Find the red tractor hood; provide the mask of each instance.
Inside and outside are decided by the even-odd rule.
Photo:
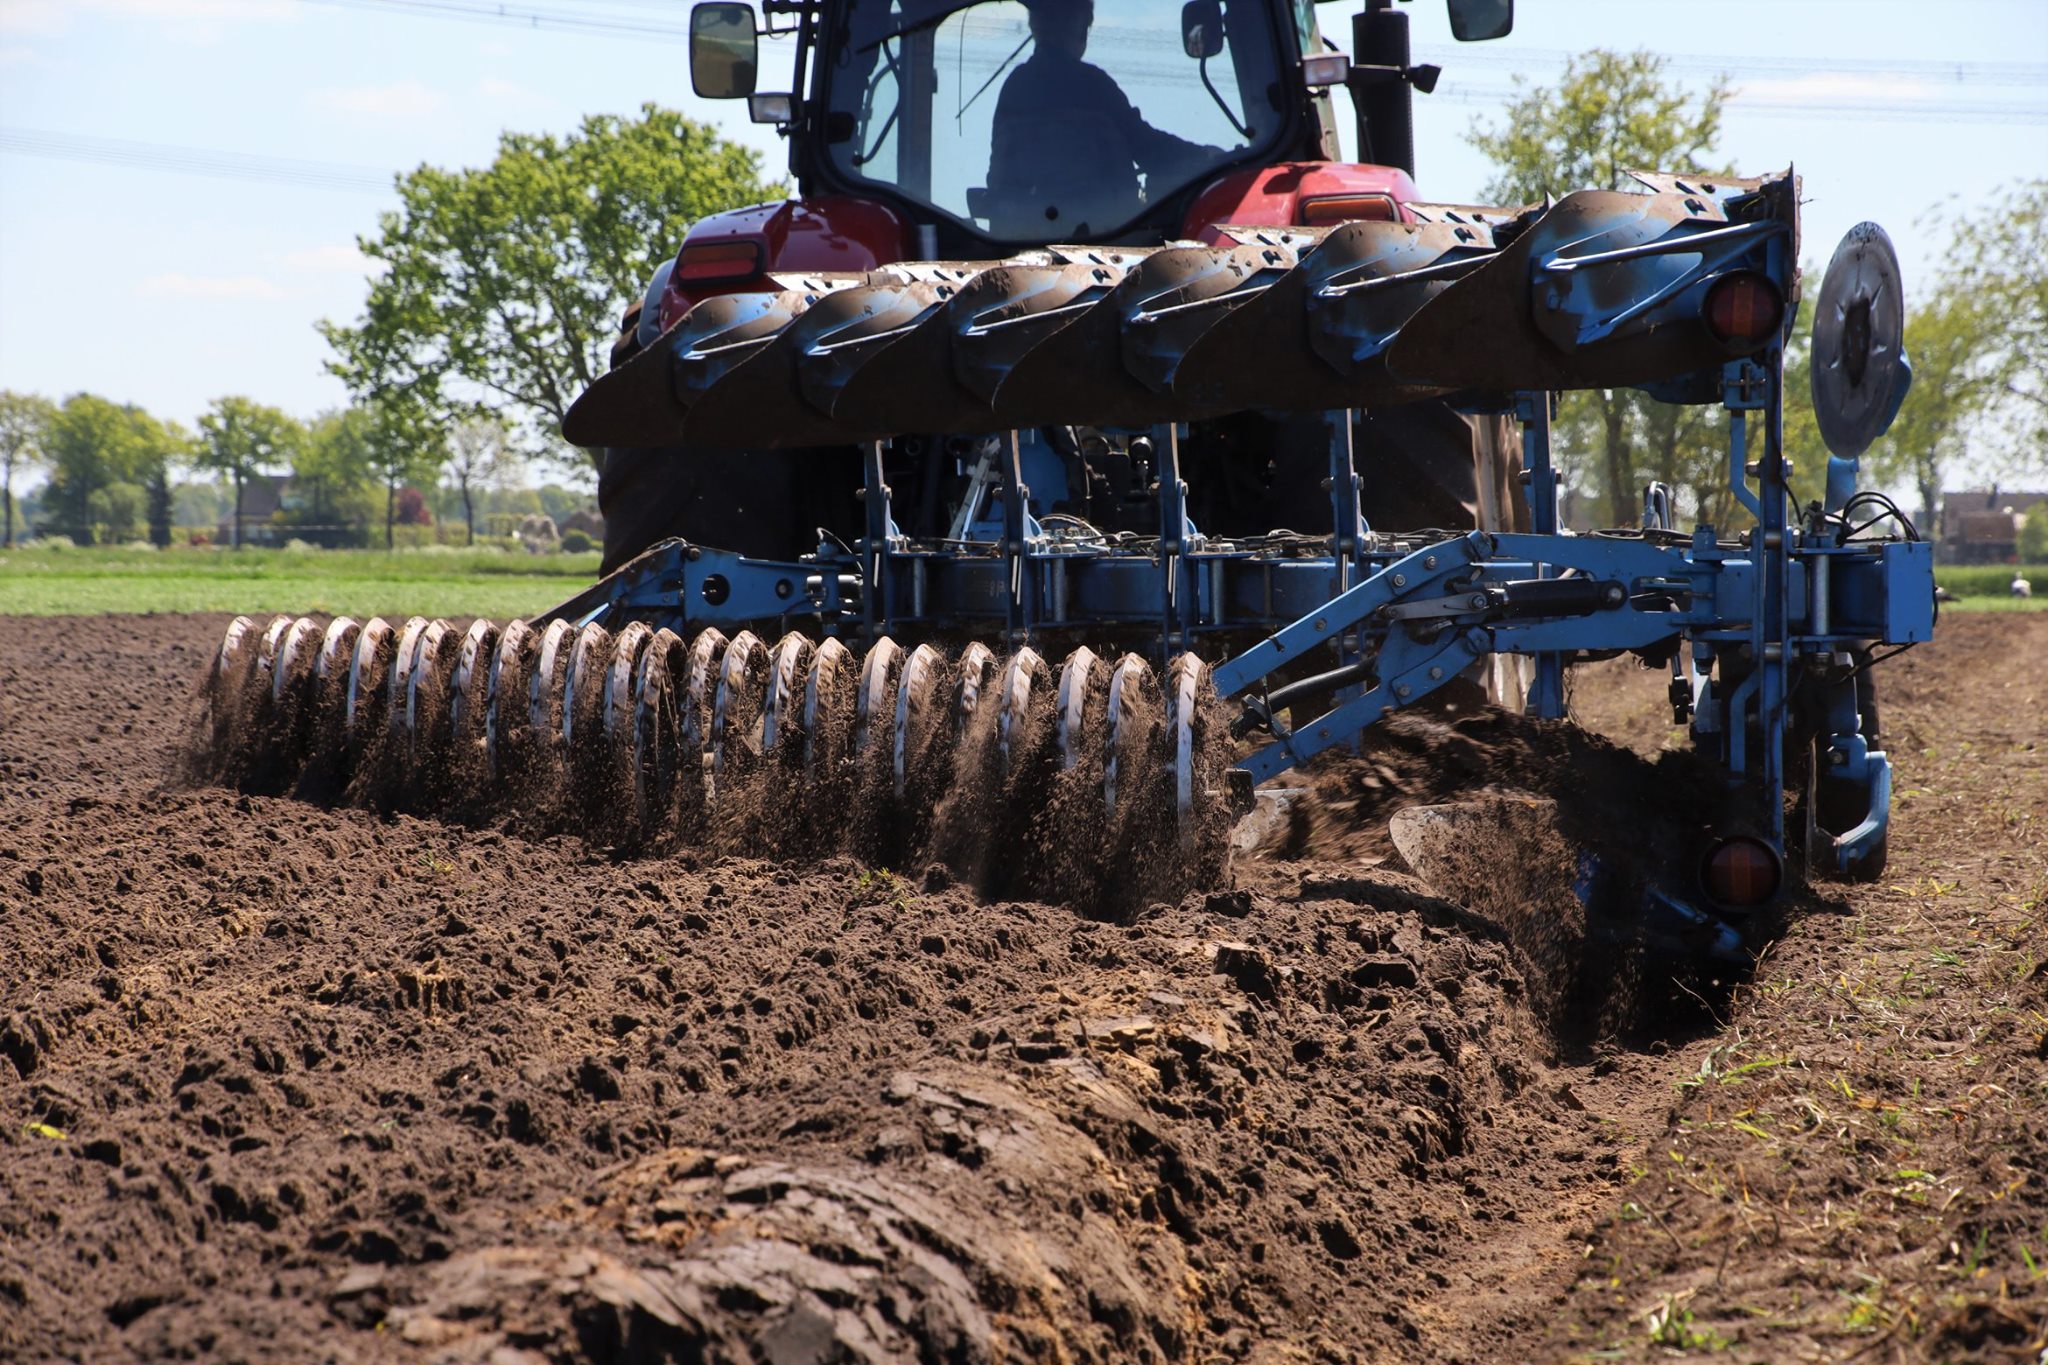
[[[701,299],[714,295],[774,287],[763,280],[766,273],[863,272],[916,257],[914,225],[885,204],[848,196],[823,196],[744,207],[708,216],[691,227],[679,253],[679,264],[662,299],[660,323],[664,331]],[[1334,221],[1343,217],[1395,218],[1405,216],[1398,206],[1419,198],[1411,178],[1399,169],[1350,163],[1288,162],[1232,173],[1213,182],[1193,199],[1180,235],[1214,244],[1217,224],[1282,227]],[[680,265],[695,249],[753,246],[754,274],[691,278]]]

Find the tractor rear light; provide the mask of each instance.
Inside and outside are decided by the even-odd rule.
[[[1777,894],[1782,880],[1782,864],[1776,852],[1763,840],[1748,836],[1735,836],[1717,841],[1708,851],[1702,863],[1701,878],[1704,890],[1715,903],[1729,908],[1751,908],[1765,903]]]
[[[1306,226],[1330,226],[1349,221],[1398,221],[1399,214],[1394,200],[1385,194],[1361,194],[1354,193],[1316,196],[1302,200],[1299,206],[1300,224]]]
[[[763,255],[760,243],[748,240],[731,240],[687,246],[682,249],[671,277],[673,282],[696,283],[743,279],[755,275],[761,270]]]
[[[1738,271],[1723,276],[1709,288],[1702,310],[1703,319],[1716,340],[1729,347],[1754,348],[1762,345],[1780,330],[1784,312],[1783,298],[1775,283],[1767,276],[1753,271]]]

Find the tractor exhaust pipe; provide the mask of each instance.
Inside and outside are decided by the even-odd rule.
[[[1413,176],[1415,172],[1413,121],[1413,87],[1408,75],[1411,55],[1408,14],[1392,9],[1392,0],[1369,0],[1365,9],[1353,17],[1353,40],[1358,66],[1350,85],[1357,117],[1359,154],[1361,161],[1397,168]]]

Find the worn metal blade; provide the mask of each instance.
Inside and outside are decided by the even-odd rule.
[[[736,359],[716,375],[711,357],[691,357],[696,367],[709,378],[686,415],[683,434],[688,444],[740,450],[755,442],[765,416],[771,417],[777,445],[827,445],[886,433],[850,428],[831,414],[832,379],[898,341],[949,297],[956,286],[949,282],[893,280],[834,292],[817,298],[761,345],[729,349]]]
[[[1722,181],[1643,174],[1649,193],[1580,191],[1541,211],[1411,204],[1407,223],[1354,222],[1331,229],[1218,228],[1216,246],[1180,244],[1155,249],[1051,247],[1006,261],[906,263],[863,275],[776,278],[774,290],[709,297],[640,355],[594,384],[572,408],[563,430],[577,444],[761,450],[834,445],[910,432],[971,433],[1059,424],[1136,428],[1254,410],[1303,412],[1393,405],[1457,391],[1547,390],[1655,384],[1710,371],[1731,355],[1700,319],[1705,290],[1725,271],[1768,269],[1792,295],[1798,181],[1790,176]]]

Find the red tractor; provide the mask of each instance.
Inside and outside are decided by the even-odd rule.
[[[1052,246],[1152,249],[1177,240],[1222,245],[1221,228],[1316,229],[1348,221],[1424,221],[1413,177],[1412,90],[1434,88],[1438,68],[1411,65],[1407,14],[1374,0],[1351,20],[1356,61],[1326,43],[1308,0],[814,0],[763,0],[768,36],[795,39],[793,93],[757,91],[759,29],[749,4],[709,0],[692,11],[691,79],[700,97],[747,99],[750,116],[788,138],[798,197],[703,218],[626,317],[612,360],[616,370],[708,298],[784,291],[810,277],[846,277],[911,262],[998,261]],[[1505,525],[1519,500],[1494,470],[1499,425],[1420,400],[1368,412],[1233,411],[1190,422],[1180,447],[1193,521],[1209,533],[1244,534],[1327,522],[1331,442],[1350,439],[1363,457],[1363,512],[1374,526]],[[722,417],[699,408],[685,428],[656,402],[625,445],[616,405],[603,423],[569,421],[571,440],[608,449],[600,482],[607,571],[672,535],[754,556],[789,558],[817,545],[819,529],[850,539],[859,532],[860,459],[820,457],[832,434],[798,448],[757,401]],[[1071,421],[1027,429],[1024,459],[1036,514],[1072,514],[1108,531],[1156,525],[1143,430],[1102,421],[1077,388]],[[884,459],[906,535],[964,533],[978,505],[974,469],[996,435],[964,432],[935,406],[927,435],[892,434]],[[1491,39],[1510,31],[1511,0],[1449,0],[1452,31],[1461,40]],[[1351,93],[1361,160],[1343,160],[1333,87]]]

